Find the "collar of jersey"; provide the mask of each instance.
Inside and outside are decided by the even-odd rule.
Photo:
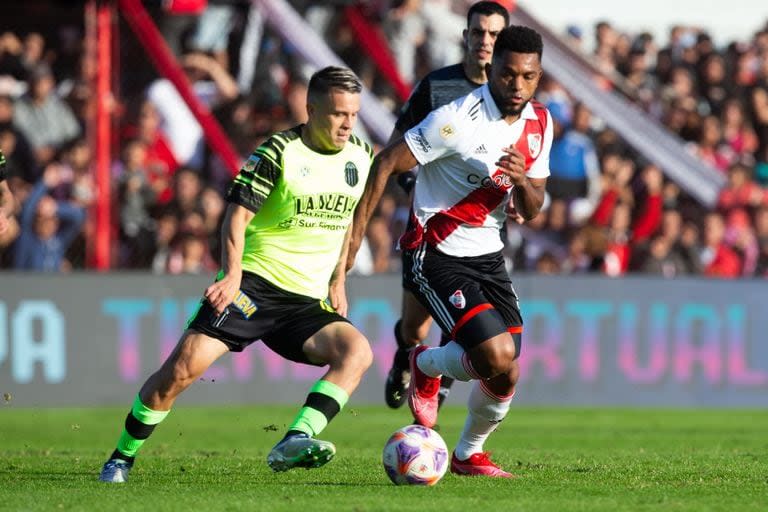
[[[489,84],[486,83],[481,89],[482,96],[490,119],[495,120],[501,120],[501,113],[496,104],[490,92]],[[529,100],[521,113],[520,119],[528,119],[535,120],[538,118]]]

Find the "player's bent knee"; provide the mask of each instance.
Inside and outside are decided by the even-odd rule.
[[[369,343],[367,339],[362,338],[359,343],[356,343],[356,347],[354,357],[357,361],[357,363],[363,372],[364,372],[373,365],[373,353]]]
[[[373,364],[373,354],[369,342],[361,333],[357,335],[344,340],[339,348],[338,355],[339,363],[347,368],[352,367],[362,374]]]
[[[497,340],[484,346],[482,352],[483,360],[482,364],[475,364],[475,368],[483,378],[493,378],[511,372],[517,364],[515,358],[516,353],[514,344],[510,338],[509,342]]]

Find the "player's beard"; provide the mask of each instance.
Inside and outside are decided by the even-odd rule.
[[[530,100],[526,100],[518,107],[509,107],[505,105],[501,108],[501,113],[503,117],[512,116],[519,116],[528,104]]]

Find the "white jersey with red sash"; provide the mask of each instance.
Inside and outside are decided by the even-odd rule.
[[[503,118],[486,85],[434,111],[404,135],[405,140],[421,167],[415,187],[411,227],[400,239],[401,249],[414,249],[424,242],[446,254],[459,257],[484,255],[501,250],[503,246],[499,231],[506,217],[505,208],[510,197],[512,185],[511,180],[500,172],[495,164],[503,154],[502,149],[512,144],[525,156],[527,176],[531,178],[545,178],[549,176],[549,154],[552,143],[552,122],[550,114],[543,105],[533,100],[526,105],[517,121],[509,125]]]

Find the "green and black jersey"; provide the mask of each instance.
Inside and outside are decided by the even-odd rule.
[[[354,135],[341,151],[324,154],[311,150],[301,141],[301,125],[288,130],[274,134],[250,156],[229,188],[226,200],[246,207],[256,213],[246,230],[242,264],[243,270],[255,273],[284,290],[320,299],[327,298],[330,277],[339,261],[343,240],[359,199],[363,192],[373,156],[372,148]]]

